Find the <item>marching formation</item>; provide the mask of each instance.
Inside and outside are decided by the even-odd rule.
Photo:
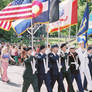
[[[25,66],[25,70],[23,76],[23,83],[22,92],[27,92],[28,89],[31,83],[32,87],[33,85],[34,92],[39,92],[41,91],[41,87],[44,81],[47,89],[47,92],[53,92],[53,89],[56,82],[57,80],[58,86],[58,90],[55,92],[66,92],[65,90],[67,89],[67,92],[80,92],[84,92],[84,90],[92,91],[92,53],[92,46],[89,46],[88,49],[86,49],[84,48],[84,44],[81,40],[81,42],[79,42],[79,48],[77,48],[73,45],[68,47],[67,44],[64,43],[59,46],[57,44],[50,46],[49,44],[48,47],[43,46],[45,45],[40,46],[39,45],[37,49],[27,46],[18,46],[2,43],[0,46],[0,66],[1,78],[3,82],[7,82],[8,83],[10,82],[7,75],[7,70],[9,62],[11,64],[21,65]],[[76,83],[78,87],[78,90],[75,90],[73,84],[74,78],[76,81]],[[65,78],[68,86],[69,87],[64,86],[64,80]]]
[[[35,92],[40,92],[43,82],[43,80],[45,84],[47,89],[47,92],[53,92],[53,88],[57,80],[58,86],[58,91],[55,92],[65,92],[65,90],[66,88],[67,90],[67,92],[84,92],[84,90],[92,91],[92,57],[92,49],[91,45],[87,50],[85,49],[84,48],[84,44],[85,43],[81,42],[79,44],[80,47],[77,49],[76,50],[75,46],[71,46],[67,48],[67,46],[66,44],[62,44],[60,47],[57,45],[52,45],[51,48],[46,48],[43,44],[41,47],[40,45],[39,52],[35,53],[32,52],[32,48],[30,47],[26,48],[26,59],[25,57],[24,61],[26,68],[23,77],[24,80],[23,85],[22,92],[27,92],[27,91],[29,87],[31,83]],[[78,91],[75,91],[74,87],[73,86],[73,81],[75,78],[78,87]],[[65,88],[63,82],[64,78],[66,79],[68,85],[68,89],[67,87]],[[49,45],[48,47],[50,47]]]

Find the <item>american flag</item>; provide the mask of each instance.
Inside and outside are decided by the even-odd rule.
[[[7,21],[1,20],[0,23],[0,28],[1,28],[8,31],[9,29],[10,31],[11,25],[11,21]],[[20,5],[22,4],[24,0],[14,0],[14,1],[10,3],[7,7],[13,6]]]
[[[5,7],[1,12],[0,10],[0,20],[2,21],[9,20],[13,21],[12,20],[20,19],[31,18],[32,16],[32,3],[28,3],[28,4],[14,5],[9,6]]]

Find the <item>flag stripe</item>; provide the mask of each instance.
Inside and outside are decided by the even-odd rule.
[[[27,18],[31,18],[32,16],[32,3],[28,4],[18,5],[12,6],[8,6],[0,12],[0,20],[2,21],[9,20],[13,20]]]
[[[8,29],[9,23],[9,22],[8,20],[5,28]]]
[[[28,7],[32,7],[32,3],[27,4],[17,5],[10,5],[3,9],[8,9],[11,8],[9,9],[13,8],[17,8],[26,7],[30,6]]]
[[[5,29],[6,27],[8,22],[9,21],[5,22],[4,27]]]
[[[6,27],[6,30],[9,30],[11,27],[11,22],[8,21],[8,23]]]
[[[22,7],[20,6],[21,7],[17,7],[11,8],[13,7],[9,8],[6,8],[2,10],[3,12],[6,11],[10,11],[14,10],[12,11],[17,10],[28,9],[28,8],[31,9],[32,7],[32,5],[27,6]]]
[[[14,17],[4,18],[0,18],[0,20],[4,21],[6,20],[10,20],[13,19],[11,20],[21,19],[28,18],[32,18],[32,15],[25,15],[27,16],[24,15],[22,16],[16,17],[12,16]]]
[[[0,21],[0,28],[1,28],[8,31],[11,27],[11,22],[9,21]]]
[[[31,13],[32,15],[32,10],[27,11],[25,10],[26,11],[14,12],[8,13],[10,12],[0,14],[0,16],[4,16],[2,17],[6,16],[7,17],[9,15],[15,15],[16,13],[16,15],[20,13],[20,14]]]
[[[27,8],[23,9],[16,10],[6,11],[2,11],[0,12],[1,14],[10,13],[18,12],[19,14],[22,10],[22,12],[25,11],[32,11],[32,9],[30,8],[25,9]]]
[[[3,21],[0,21],[1,22],[0,25],[1,27],[3,25]]]

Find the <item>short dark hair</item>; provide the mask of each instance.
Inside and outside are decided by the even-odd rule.
[[[64,48],[62,47],[66,46],[65,42],[64,44],[61,44],[60,48]]]
[[[40,51],[44,49],[45,47],[45,45],[41,45],[40,47]]]

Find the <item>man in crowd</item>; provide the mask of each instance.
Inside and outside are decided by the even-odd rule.
[[[88,48],[88,56],[89,62],[89,66],[91,77],[92,80],[92,46]],[[92,90],[90,91],[91,92],[92,92]]]
[[[32,48],[30,47],[29,46],[26,50],[25,48],[26,52],[26,56],[23,57],[25,57],[24,60],[25,66],[26,68],[24,72],[23,79],[24,80],[23,85],[22,92],[27,92],[28,88],[29,88],[30,84],[32,84],[34,92],[39,92],[38,85],[38,78],[37,78],[35,66],[34,61],[34,56],[32,56]]]
[[[92,85],[92,81],[89,68],[88,66],[89,62],[87,50],[84,48],[84,41],[80,41],[79,44],[79,48],[76,50],[78,54],[80,62],[81,62],[80,68],[80,72],[82,81],[82,84],[84,82],[83,77],[84,79],[84,75],[86,79],[88,84],[87,88],[88,90],[92,90],[92,86],[90,85]],[[84,85],[85,84],[83,84],[83,85]]]
[[[45,53],[46,51],[46,49],[44,45],[40,46],[40,51],[38,55],[37,56],[37,60],[38,66],[37,64],[38,76],[38,82],[39,92],[40,92],[42,84],[43,84],[43,81],[45,81],[45,86],[46,84],[47,90],[48,92],[52,92],[51,83],[51,77],[50,76],[48,62],[47,57]]]
[[[59,55],[56,53],[58,53],[58,49],[59,49],[58,45],[53,45],[51,48],[51,53],[47,56],[49,56],[48,59],[49,57],[50,67],[51,78],[52,82],[51,80],[52,90],[56,81],[58,82],[58,86],[59,86],[58,92],[62,92],[60,91],[65,92],[64,86],[63,83],[63,76],[61,70],[61,65],[59,59]]]
[[[76,80],[79,91],[80,92],[85,92],[83,90],[81,78],[79,69],[80,63],[79,57],[75,50],[75,46],[74,45],[70,47],[69,50],[69,62],[71,74],[72,81],[72,85],[73,83],[74,78]]]
[[[89,62],[89,66],[91,77],[92,79],[92,47],[88,47],[88,56]]]
[[[92,78],[92,47],[90,47],[92,46],[88,47],[88,54],[89,64],[88,64],[91,76],[91,80]],[[87,80],[85,76],[84,83],[84,89],[87,90]]]
[[[72,85],[71,74],[69,66],[68,57],[68,53],[66,51],[66,44],[62,44],[61,47],[61,51],[60,55],[61,59],[61,63],[62,67],[61,71],[63,74],[63,80],[65,77],[69,87],[69,92],[74,92],[73,86]]]

